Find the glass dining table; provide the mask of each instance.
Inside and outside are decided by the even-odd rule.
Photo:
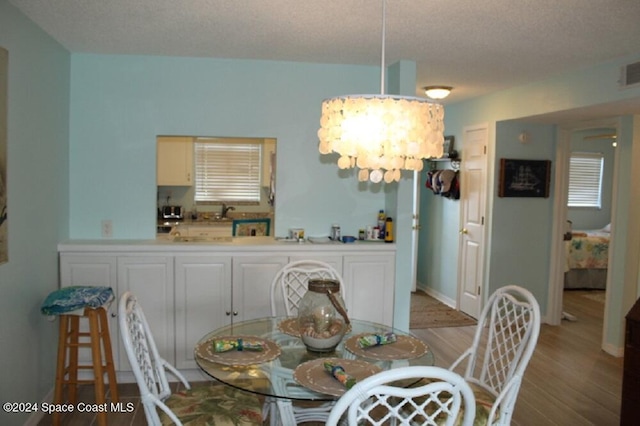
[[[409,365],[434,365],[434,356],[426,344],[411,334],[385,325],[353,319],[347,332],[334,351],[322,353],[308,351],[299,336],[296,318],[267,317],[237,323],[214,330],[200,339],[195,348],[195,359],[200,368],[211,377],[229,386],[268,397],[292,401],[315,401],[324,402],[337,400],[346,390],[345,386],[326,371],[326,362],[343,367],[345,371],[359,380],[381,371]],[[239,338],[248,343],[262,343],[262,351],[231,351],[219,353],[213,350],[214,340],[234,340]],[[367,335],[380,335],[393,332],[397,340],[392,344],[361,348],[357,343],[359,337]]]

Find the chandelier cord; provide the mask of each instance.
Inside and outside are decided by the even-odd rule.
[[[386,0],[382,0],[382,33],[381,64],[381,79],[380,86],[381,84],[380,93],[383,96],[385,92],[385,44],[386,22]]]

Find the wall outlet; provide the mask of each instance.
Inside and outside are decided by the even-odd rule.
[[[111,238],[113,229],[112,228],[112,221],[110,220],[102,220],[101,224],[102,236],[104,238]]]

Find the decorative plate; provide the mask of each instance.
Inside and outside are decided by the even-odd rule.
[[[372,333],[364,333],[353,336],[346,340],[344,345],[346,349],[357,356],[377,360],[393,360],[412,359],[417,358],[425,354],[428,350],[426,344],[420,340],[411,336],[403,335],[397,335],[397,341],[389,344],[377,346],[373,346],[366,348],[361,348],[357,343],[359,336],[368,335]]]
[[[273,360],[281,354],[281,349],[276,343],[270,340],[254,336],[249,336],[235,335],[233,336],[219,336],[208,340],[197,345],[195,351],[196,356],[208,361],[233,366],[243,366],[257,364]],[[263,347],[263,351],[241,351],[213,352],[213,340],[232,339],[237,339],[241,338],[247,341],[261,343]]]
[[[301,385],[309,389],[314,391],[339,397],[346,392],[346,387],[325,370],[324,365],[325,362],[330,362],[343,367],[346,373],[356,378],[358,382],[372,375],[382,371],[380,367],[362,360],[352,360],[341,358],[320,358],[300,364],[293,372],[294,379]]]
[[[296,337],[300,337],[299,327],[298,325],[297,318],[288,318],[281,321],[278,325],[278,329],[283,333]],[[349,324],[345,333],[346,334],[350,332],[352,328],[351,329],[351,324]]]

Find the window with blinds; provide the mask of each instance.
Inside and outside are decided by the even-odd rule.
[[[257,143],[234,141],[226,141],[218,139],[215,143],[207,142],[203,140],[195,140],[195,201],[202,204],[224,202],[231,202],[249,204],[260,203],[261,185],[262,143]]]
[[[590,152],[572,152],[570,159],[569,184],[568,207],[582,207],[601,208],[602,182],[604,158],[602,153]]]

